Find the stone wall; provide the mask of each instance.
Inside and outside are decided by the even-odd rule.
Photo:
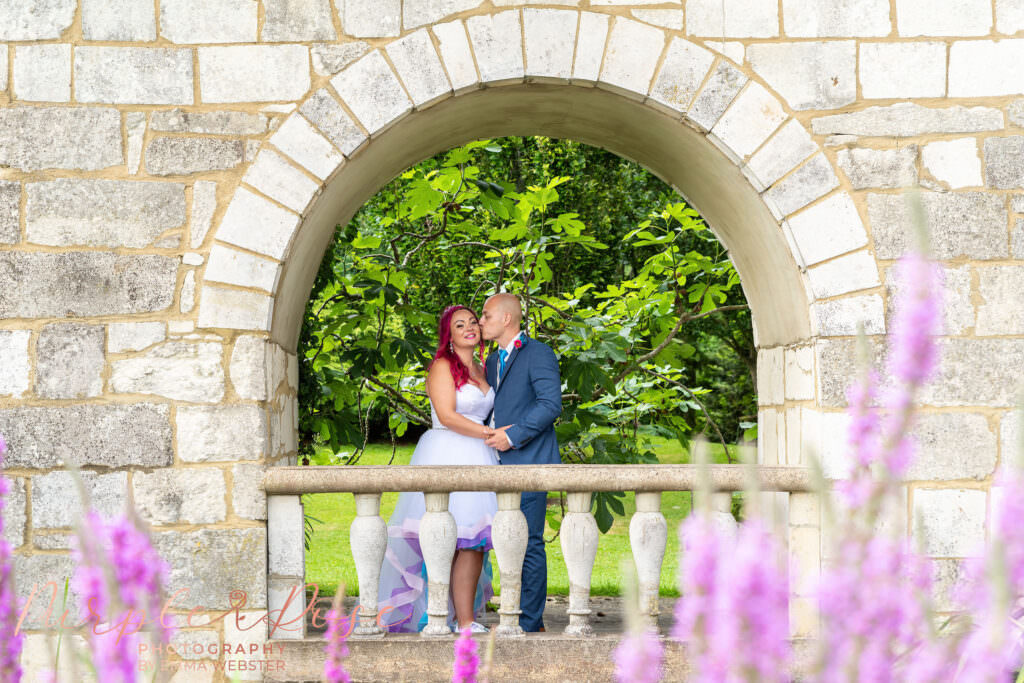
[[[993,472],[1021,430],[1011,414],[1024,360],[1024,7],[1019,0],[553,0],[544,3],[486,0],[0,0],[0,430],[12,445],[7,464],[15,485],[6,534],[14,546],[22,596],[35,580],[61,580],[68,572],[67,536],[78,504],[61,462],[80,464],[98,508],[116,511],[129,489],[174,569],[171,589],[190,588],[179,613],[202,606],[183,639],[222,642],[261,637],[220,619],[233,589],[248,592],[247,615],[267,609],[267,503],[257,484],[265,467],[296,462],[297,324],[329,232],[392,176],[427,155],[476,136],[555,132],[607,147],[651,167],[693,202],[729,247],[751,301],[759,343],[760,456],[763,462],[801,464],[814,452],[833,476],[844,472],[845,388],[854,370],[853,336],[859,322],[878,342],[897,283],[891,269],[907,242],[906,194],[918,187],[945,275],[946,315],[939,377],[923,395],[919,459],[895,524],[920,534],[943,582],[984,536]],[[32,608],[26,667],[40,662],[43,608]]]

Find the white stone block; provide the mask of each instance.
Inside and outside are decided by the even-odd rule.
[[[195,323],[191,320],[182,320],[169,320],[167,324],[168,332],[170,338],[183,337],[187,335],[191,335],[195,330]],[[189,271],[190,273],[194,273],[194,271]]]
[[[70,100],[71,80],[71,46],[67,44],[40,44],[36,45],[19,45],[15,47],[13,77],[13,92],[16,99],[29,101],[66,102]]]
[[[944,97],[946,87],[946,44],[938,42],[909,42],[905,43],[862,43],[860,47],[859,70],[863,98],[896,99],[935,97]]]
[[[29,382],[30,364],[28,350],[29,340],[31,333],[27,330],[1,330],[0,335],[0,396],[19,398],[29,389]]]
[[[224,639],[226,643],[237,643],[237,653],[238,671],[232,673],[243,681],[264,681],[261,667],[266,667],[269,647],[267,643],[269,626],[268,609],[261,610],[239,610],[237,618],[224,619]],[[277,630],[275,637],[283,631],[283,627]],[[296,628],[294,623],[287,628]]]
[[[950,49],[948,96],[955,97],[994,96],[1024,93],[1024,71],[1018,67],[1024,60],[1024,39],[1008,39],[999,41],[955,41]]]
[[[364,143],[368,140],[367,136],[344,109],[338,101],[325,87],[316,92],[304,102],[299,112],[330,139],[343,154],[349,156]]]
[[[922,148],[922,162],[925,169],[937,180],[946,184],[952,189],[983,186],[984,182],[982,176],[981,161],[976,138],[961,138],[959,139],[938,141],[927,144]]]
[[[814,356],[813,347],[805,346],[794,348],[787,348],[784,353],[785,373],[785,398],[792,400],[809,400],[814,398],[815,394],[814,367]],[[790,428],[791,435],[793,430]]]
[[[343,19],[343,28],[345,33],[352,36],[361,38],[376,37],[391,37],[400,35],[402,15],[401,0],[337,0],[339,5],[344,5],[339,10]]]
[[[226,488],[223,471],[212,468],[188,468],[184,469],[157,469],[149,473],[141,471],[134,473],[132,485],[136,504],[141,517],[150,524],[208,524],[225,521],[226,515]]]
[[[686,31],[690,35],[718,38],[765,38],[779,36],[779,21],[778,2],[774,0],[689,0],[686,4]]]
[[[573,57],[579,13],[561,10],[537,9],[525,9],[524,14],[524,24],[526,76],[532,80],[547,78],[559,81],[568,80],[572,74]]]
[[[349,64],[370,51],[370,45],[364,41],[352,41],[344,43],[317,43],[311,49],[311,55],[314,71],[320,76],[332,76]]]
[[[388,56],[416,107],[423,107],[450,94],[452,89],[438,55],[426,29],[421,29],[389,44],[386,49]]]
[[[827,41],[823,42],[763,43],[748,46],[747,57],[752,68],[796,110],[819,109],[832,109],[842,107],[854,101],[857,95],[856,70],[856,43],[852,41]]]
[[[141,163],[141,158],[146,128],[146,114],[142,112],[127,112],[124,117],[125,132],[127,137],[126,144],[126,163],[129,174],[133,175],[137,173]]]
[[[215,244],[210,253],[210,259],[205,271],[204,280],[255,288],[273,292],[277,277],[279,266],[277,262]]]
[[[958,37],[986,35],[991,31],[993,24],[992,4],[990,0],[895,0],[898,33],[902,36],[953,36]]]
[[[140,351],[166,339],[166,324],[162,322],[138,322],[136,323],[109,323],[107,330],[107,351],[111,353],[120,353],[136,351]]]
[[[864,250],[845,255],[823,264],[811,268],[806,272],[816,299],[828,298],[847,293],[880,286],[880,282],[877,265],[873,255]]]
[[[182,44],[205,43],[228,43],[257,42],[258,0],[160,0],[160,34],[172,42]]]
[[[829,161],[823,154],[819,153],[763,194],[765,200],[776,207],[782,216],[787,216],[831,191],[839,185],[839,181],[835,174]]]
[[[374,51],[355,62],[333,78],[331,84],[344,102],[372,136],[378,133],[410,111],[413,105],[397,77],[379,51]]]
[[[294,231],[298,224],[298,216],[243,188],[239,188],[226,211],[217,234],[217,239],[279,260],[283,259]]]
[[[498,84],[504,82],[520,81],[524,78],[525,72],[519,15],[518,11],[506,11],[493,15],[475,16],[467,19],[466,24],[475,55],[482,83]]]
[[[270,329],[273,298],[259,293],[220,288],[208,285],[202,288],[198,325],[201,328],[222,328],[266,331]]]
[[[247,335],[238,337],[234,345],[230,361],[229,371],[232,384],[236,392],[241,398],[262,401],[267,399],[270,394],[268,390],[268,346],[265,338]]]
[[[785,409],[786,439],[785,444],[780,444],[780,458],[785,464],[795,466],[803,464],[801,457],[801,450],[802,427],[801,414],[803,409],[799,406],[793,406]]]
[[[786,35],[790,37],[823,37],[888,36],[891,31],[889,0],[834,0],[826,2],[799,0],[783,0],[782,7]]]
[[[241,405],[217,407],[178,407],[176,417],[178,456],[183,462],[212,462],[257,460],[265,454],[267,449],[266,422],[265,412],[256,406]]]
[[[573,81],[597,82],[608,36],[610,19],[607,15],[584,12],[581,15],[577,38],[576,54],[573,69]]]
[[[847,176],[853,189],[876,188],[890,188],[909,187],[917,184],[917,145],[909,145],[894,149],[852,148],[839,150],[836,155],[837,163]]]
[[[773,409],[759,410],[758,419],[757,460],[760,465],[773,466],[779,464],[778,422],[779,418],[779,412]]]
[[[344,160],[340,152],[310,124],[301,115],[293,114],[284,122],[270,139],[271,144],[319,178],[326,179],[339,167]]]
[[[267,503],[265,491],[260,487],[266,467],[258,464],[239,463],[232,466],[232,505],[234,514],[243,518],[257,520],[267,520]]]
[[[299,213],[303,211],[319,188],[318,184],[297,168],[289,163],[282,157],[269,149],[263,149],[243,177],[244,182],[291,209]]]
[[[791,120],[779,129],[758,152],[750,158],[747,168],[761,184],[762,188],[770,186],[817,150],[817,146],[801,123],[796,120]]]
[[[779,126],[785,120],[786,115],[779,101],[761,85],[752,82],[739,94],[712,129],[712,133],[740,158],[744,158],[754,152]]]
[[[907,137],[932,133],[963,133],[1002,130],[1005,126],[1003,111],[988,107],[971,107],[955,106],[938,108],[926,107],[912,103],[898,103],[893,105],[872,107],[856,112],[819,117],[812,120],[812,130],[815,135],[844,134],[877,137]]]
[[[203,243],[211,225],[216,208],[216,183],[212,181],[196,181],[192,193],[191,227],[190,231],[191,235],[190,244],[192,248],[197,248]]]
[[[693,99],[708,73],[715,59],[714,54],[682,38],[675,38],[671,43],[659,73],[650,91],[650,102],[658,104],[672,112],[685,112],[689,104]]]
[[[662,30],[631,20],[618,18],[614,24],[610,35],[600,76],[600,83],[625,92],[628,96],[641,99],[647,95],[659,59],[665,44],[665,34]]]
[[[996,27],[998,32],[1007,35],[1012,35],[1024,30],[1024,0],[996,0],[995,4],[996,10]]]
[[[224,374],[222,365],[223,347],[218,343],[188,343],[171,341],[157,346],[141,355],[111,362],[110,388],[114,393],[150,394],[178,400],[200,403],[216,403],[224,397]]]
[[[265,42],[301,42],[317,40],[337,40],[337,35],[334,27],[331,0],[263,0],[265,18],[261,33],[261,40]]]
[[[913,443],[914,456],[904,479],[943,481],[967,479],[982,480],[991,476],[995,470],[997,451],[996,434],[989,428],[986,416],[979,414],[944,413],[940,414],[922,414],[915,416],[911,432]]]
[[[74,50],[74,97],[80,102],[159,104],[190,104],[194,103],[192,51],[187,49],[129,47],[81,46]]]
[[[450,15],[477,7],[481,4],[481,0],[405,0],[403,4],[403,25],[406,30],[432,24]]]
[[[684,24],[684,14],[683,10],[669,9],[638,9],[636,10],[631,10],[631,14],[638,20],[661,27],[679,31],[683,30]]]
[[[437,39],[440,54],[444,62],[451,83],[456,93],[460,92],[476,85],[479,81],[468,37],[464,24],[460,21],[454,21],[449,23],[433,25],[432,30]]]
[[[304,553],[302,539],[304,524],[303,510],[300,496],[269,495],[267,499],[268,507],[268,545],[269,571],[274,575],[303,577]]]
[[[195,270],[190,269],[186,273],[182,285],[179,298],[179,309],[181,313],[189,313],[194,309],[195,301],[195,291],[196,287]],[[190,319],[187,323],[194,328],[194,324]]]
[[[759,350],[757,360],[757,389],[759,405],[781,405],[784,401],[784,350],[781,346],[776,348]]]
[[[1005,266],[982,267],[976,269],[978,280],[978,292],[981,302],[977,308],[977,321],[975,332],[978,336],[989,335],[1024,335],[1024,266],[1014,265]]]
[[[836,194],[790,218],[788,222],[794,238],[807,265],[812,265],[866,245],[867,237],[859,214],[849,194],[844,192]]]
[[[819,336],[852,336],[858,334],[861,328],[868,335],[885,333],[884,309],[881,296],[874,294],[849,297],[814,303],[811,307],[812,327]]]
[[[821,412],[804,409],[801,416],[802,442],[802,463],[808,465],[817,458],[826,479],[835,480],[848,477],[854,462],[848,440],[850,418],[847,413]]]
[[[3,0],[0,4],[0,40],[17,41],[29,41],[51,39],[57,39],[72,24],[77,6],[76,0],[49,0],[45,2],[30,2],[23,0]]]
[[[986,493],[980,490],[964,489],[916,489],[913,494],[914,534],[927,556],[948,558],[980,556],[985,535]]]
[[[301,45],[247,45],[245,46],[203,47],[198,49],[200,81],[200,95],[204,103],[282,101],[299,100],[311,87],[309,49]]]
[[[972,298],[972,268],[966,265],[958,267],[941,267],[942,287],[941,297],[943,308],[941,335],[962,335],[970,328],[975,327],[975,310]],[[888,296],[888,306],[887,315],[891,318],[896,312],[899,306],[901,284],[899,267],[889,267],[886,272],[886,284]]]
[[[104,41],[152,41],[156,39],[156,25],[155,6],[153,0],[82,0],[82,32],[85,40]]]

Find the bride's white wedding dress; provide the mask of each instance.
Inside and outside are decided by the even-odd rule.
[[[419,541],[419,524],[425,510],[424,497],[421,492],[402,492],[388,524],[388,544],[379,582],[379,607],[382,622],[393,632],[418,632],[426,624],[427,576]],[[481,550],[486,552],[474,602],[474,615],[482,615],[486,602],[493,596],[492,571],[489,555],[491,548],[491,523],[497,511],[497,500],[494,492],[452,492],[449,499],[449,509],[457,524],[457,548]],[[431,403],[432,428],[421,437],[410,461],[410,465],[499,465],[495,450],[485,445],[482,439],[462,435],[443,427]],[[486,394],[474,384],[466,383],[456,393],[456,413],[482,425],[490,413],[494,402],[494,390],[489,388]],[[454,607],[449,595],[449,625],[454,624]],[[389,607],[393,609],[385,614],[383,610]]]

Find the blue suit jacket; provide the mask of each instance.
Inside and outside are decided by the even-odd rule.
[[[506,431],[516,448],[499,453],[502,464],[560,464],[561,460],[554,425],[555,420],[561,413],[561,382],[557,358],[551,348],[536,339],[527,339],[521,348],[513,350],[506,362],[505,373],[499,384],[497,378],[499,351],[490,353],[485,362],[487,382],[497,388],[493,410],[495,427],[514,425]]]

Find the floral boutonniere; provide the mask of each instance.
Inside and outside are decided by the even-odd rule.
[[[518,338],[514,341],[513,345],[515,349],[521,349],[523,346],[523,341],[519,338]]]

